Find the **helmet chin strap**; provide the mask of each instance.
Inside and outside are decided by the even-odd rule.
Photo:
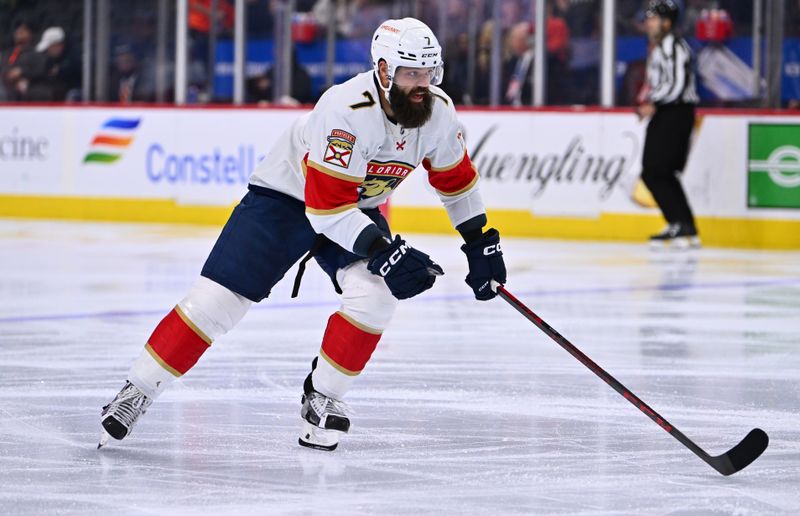
[[[393,84],[393,76],[387,73],[387,78],[389,79],[389,83],[388,87],[383,87],[380,76],[378,70],[375,70],[375,74],[379,88],[383,91],[384,96],[387,102],[390,102],[390,91]]]

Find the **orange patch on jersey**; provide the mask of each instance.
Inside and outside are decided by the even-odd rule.
[[[356,141],[356,137],[352,134],[346,131],[338,129],[334,129],[331,133],[330,138],[339,139],[345,140],[354,145]]]

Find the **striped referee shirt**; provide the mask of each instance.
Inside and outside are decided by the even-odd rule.
[[[652,49],[647,59],[647,80],[650,91],[649,100],[657,105],[676,104],[696,104],[699,100],[696,90],[692,51],[684,39],[676,37],[673,33],[668,33],[659,44]]]

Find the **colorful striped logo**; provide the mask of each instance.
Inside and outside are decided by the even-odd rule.
[[[102,124],[101,129],[91,142],[91,146],[83,160],[84,163],[113,163],[122,157],[122,151],[132,144],[134,133],[140,124],[141,118],[111,118]]]

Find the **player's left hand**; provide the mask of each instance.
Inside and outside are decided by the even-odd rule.
[[[640,121],[644,119],[652,117],[656,110],[654,103],[648,103],[650,102],[641,104],[636,107],[636,113]]]
[[[494,280],[501,284],[506,284],[506,271],[499,239],[499,232],[493,228],[487,231],[478,239],[462,246],[461,250],[466,254],[469,267],[469,272],[464,281],[473,289],[477,300],[488,300],[495,297],[496,293],[491,287],[491,281]]]

